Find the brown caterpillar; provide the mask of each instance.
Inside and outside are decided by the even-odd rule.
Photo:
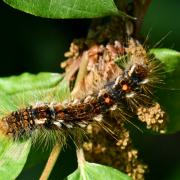
[[[143,106],[152,103],[152,99],[150,97],[151,88],[157,79],[153,79],[157,69],[153,62],[154,61],[149,61],[147,57],[142,57],[142,54],[138,55],[136,51],[136,56],[134,56],[134,53],[129,53],[129,60],[126,64],[122,73],[117,76],[113,81],[107,82],[101,90],[93,93],[82,99],[74,100],[67,103],[52,102],[50,103],[38,103],[34,105],[17,110],[2,118],[0,122],[0,130],[2,134],[18,139],[24,136],[33,136],[34,131],[41,130],[53,131],[60,132],[78,127],[82,128],[87,126],[88,124],[96,122],[97,123],[101,123],[104,117],[108,111],[113,111],[118,109],[124,108],[131,112],[139,106]]]

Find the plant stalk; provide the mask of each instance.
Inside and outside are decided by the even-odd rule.
[[[77,95],[75,94],[78,93],[79,89],[83,83],[84,79],[85,76],[87,72],[88,57],[88,53],[89,52],[85,51],[82,56],[82,59],[79,69],[76,80],[75,85],[72,92],[71,93],[72,97],[73,96]]]
[[[47,180],[49,177],[54,166],[56,162],[58,157],[61,150],[61,146],[62,147],[58,142],[53,148],[47,162],[45,167],[43,171],[39,180]]]

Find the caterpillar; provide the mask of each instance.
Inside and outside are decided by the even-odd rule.
[[[55,102],[39,102],[34,105],[31,105],[27,107],[18,109],[3,117],[0,121],[0,132],[4,135],[10,137],[14,139],[19,139],[23,137],[33,137],[36,131],[47,131],[51,131],[55,132],[57,140],[64,132],[72,130],[76,128],[83,128],[92,123],[96,123],[101,124],[107,112],[112,111],[123,108],[129,110],[127,111],[132,112],[138,107],[142,106],[146,106],[153,103],[151,96],[151,91],[152,87],[158,80],[157,76],[153,76],[158,72],[158,66],[154,62],[143,55],[136,52],[132,53],[132,51],[127,50],[128,56],[129,56],[127,62],[124,62],[125,65],[122,71],[118,74],[116,78],[108,82],[99,90],[90,94],[83,98],[75,99],[65,103]],[[127,116],[127,115],[122,114],[122,116]],[[126,118],[128,117],[121,117]]]

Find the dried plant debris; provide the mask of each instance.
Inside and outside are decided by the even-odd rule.
[[[107,82],[115,79],[118,75],[122,73],[122,71],[115,62],[116,59],[123,56],[125,52],[124,48],[119,41],[116,41],[112,44],[107,44],[106,46],[102,45],[95,44],[87,50],[83,52],[86,53],[88,61],[86,69],[87,73],[83,80],[82,84],[77,88],[80,88],[76,91],[86,92],[86,95],[91,93],[95,90],[101,89]],[[84,59],[84,54],[79,52],[74,52],[70,53],[73,48],[70,48],[70,50],[67,54],[77,54],[74,56],[70,56],[66,61],[61,64],[61,67],[65,68],[66,72],[70,78],[70,80],[75,79],[74,77],[79,69],[80,64],[81,64]],[[76,47],[77,45],[73,43],[72,42],[71,46]],[[77,49],[79,48],[74,48]]]
[[[161,133],[165,133],[166,126],[167,120],[165,111],[162,110],[161,107],[159,103],[155,103],[150,107],[140,107],[137,109],[137,113],[139,120],[146,123],[146,127],[149,129],[152,129],[153,131]]]

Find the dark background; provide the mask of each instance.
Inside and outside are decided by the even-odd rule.
[[[59,20],[45,19],[26,14],[10,7],[2,2],[0,2],[0,76],[4,76],[17,75],[26,72],[36,73],[44,71],[53,72],[61,72],[59,65],[61,61],[65,59],[63,56],[64,52],[68,50],[70,44],[73,38],[83,37],[86,33],[90,20]],[[149,164],[150,170],[147,179],[175,180],[180,178],[180,160],[180,134],[161,136],[145,135],[138,132],[132,132],[132,135],[138,139],[136,145],[140,150],[141,156],[145,162]],[[180,15],[180,1],[176,0],[168,1],[161,0],[157,1],[154,0],[151,5],[145,18],[142,33],[145,37],[149,34],[149,42],[152,47],[164,37],[169,34],[161,43],[162,47],[172,48],[180,51],[180,37],[179,39],[180,25],[179,21]],[[68,150],[62,153],[52,174],[50,179],[59,179],[72,171],[76,166],[76,161],[73,149],[73,147],[68,147]],[[23,171],[18,179],[37,179],[39,176],[44,166],[44,162],[37,166]]]

